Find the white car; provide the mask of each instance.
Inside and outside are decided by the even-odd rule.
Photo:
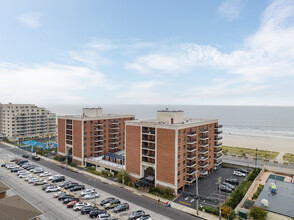
[[[26,174],[21,174],[20,173],[19,178],[25,178],[32,177],[32,175],[28,173],[24,173]]]
[[[82,197],[85,199],[91,199],[98,198],[100,196],[99,193],[95,192],[87,194],[86,194]]]
[[[40,179],[36,181],[35,180],[34,185],[42,185],[47,184],[47,181],[45,180]]]
[[[138,218],[135,219],[137,220],[152,220],[151,216],[147,214],[148,215],[144,215]]]
[[[105,214],[99,214],[97,217],[98,220],[107,220],[111,217],[113,216],[107,213],[103,213]]]
[[[234,175],[241,177],[245,177],[247,175],[243,173],[238,171],[234,171],[233,174]]]
[[[51,192],[55,192],[60,191],[60,187],[54,186],[50,186],[48,187],[47,187],[45,191],[48,193]]]
[[[73,208],[74,211],[80,211],[82,207],[86,206],[90,206],[92,204],[87,203],[79,202],[75,204]]]
[[[95,189],[93,188],[89,188],[91,189],[86,189],[81,192],[80,195],[83,196],[87,194],[89,194],[95,192]]]
[[[42,173],[38,176],[42,177],[51,176],[51,172],[45,172],[43,173]]]
[[[18,176],[22,174],[29,174],[29,172],[27,171],[18,171],[17,173],[17,177]]]
[[[48,181],[51,181],[56,178],[61,176],[63,175],[57,174],[53,176],[50,176],[48,179]]]
[[[9,169],[19,168],[19,166],[17,165],[11,165],[6,168]]]
[[[29,184],[34,183],[40,179],[38,178],[30,178],[28,181]]]

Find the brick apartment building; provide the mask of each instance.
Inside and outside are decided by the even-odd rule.
[[[82,165],[84,165],[85,158],[90,157],[97,157],[109,152],[113,153],[124,149],[125,140],[124,136],[125,132],[125,121],[136,119],[134,115],[124,115],[102,114],[102,108],[83,108],[83,116],[58,116],[58,154],[63,156],[67,155],[72,156],[73,162]]]
[[[126,169],[134,179],[138,179],[150,176],[154,176],[154,183],[156,186],[169,187],[175,190],[181,189],[195,181],[195,174],[198,169],[200,177],[208,175],[222,163],[222,153],[221,142],[218,142],[223,138],[219,135],[223,132],[219,130],[222,126],[218,124],[218,120],[198,119],[184,119],[184,111],[169,111],[169,109],[157,112],[157,120],[136,120],[126,122],[126,154],[125,158],[126,164]]]

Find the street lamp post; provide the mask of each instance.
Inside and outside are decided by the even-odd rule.
[[[94,188],[96,192],[96,182],[93,178],[93,180],[92,179],[88,179],[89,181],[93,181],[94,184]],[[96,196],[94,199],[95,207],[97,207],[96,202]]]
[[[196,214],[199,215],[199,202],[198,187],[198,176],[199,170],[197,169],[195,174],[196,176]]]

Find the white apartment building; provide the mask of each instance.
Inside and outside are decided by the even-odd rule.
[[[33,104],[11,104],[13,103],[5,104],[0,104],[0,133],[2,137],[6,138],[11,141],[19,141],[34,138],[38,138],[48,136],[56,136],[56,115],[41,107],[39,107]]]

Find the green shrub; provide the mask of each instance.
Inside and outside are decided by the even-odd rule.
[[[108,178],[109,178],[113,177],[113,174],[109,171],[104,170],[101,172],[101,176]]]
[[[69,166],[76,167],[76,169],[79,165],[73,162],[71,162],[70,161]]]
[[[261,208],[252,206],[250,209],[249,215],[251,215],[249,216],[255,220],[265,220],[267,215],[267,211]]]
[[[260,184],[259,185],[256,191],[253,195],[253,199],[256,200],[264,187],[264,185]]]
[[[149,191],[148,192],[157,196],[167,199],[171,200],[174,199],[174,191],[170,188],[169,188],[151,187],[153,186],[149,187]]]
[[[215,208],[207,206],[203,206],[199,209],[203,211],[205,210],[205,212],[218,216],[219,214],[219,209],[217,208]]]

